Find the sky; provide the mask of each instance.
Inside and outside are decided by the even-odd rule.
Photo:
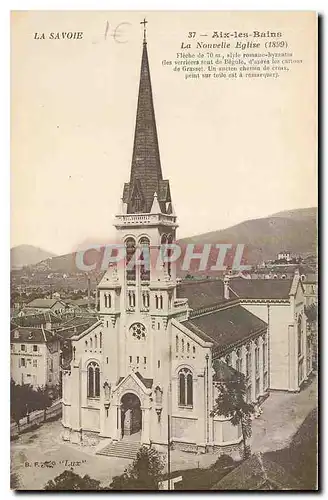
[[[11,246],[30,244],[61,254],[70,252],[85,241],[106,242],[114,237],[113,218],[119,209],[123,183],[129,181],[142,48],[142,28],[139,23],[146,15],[149,58],[163,176],[170,181],[172,199],[179,223],[178,238],[228,227],[247,219],[263,217],[279,211],[317,205],[316,96],[316,42],[314,13],[232,12],[116,12],[96,11],[74,12],[29,12],[12,13],[11,48]],[[187,80],[161,61],[174,59],[189,31],[243,30],[282,30],[295,57],[304,61],[276,80]],[[48,40],[49,32],[83,31],[83,40]],[[35,39],[35,33],[45,33],[46,39]]]

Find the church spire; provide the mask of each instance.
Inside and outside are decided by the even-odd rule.
[[[144,25],[143,42],[143,47],[140,76],[136,121],[131,169],[130,182],[124,185],[123,200],[127,205],[127,213],[150,213],[153,203],[155,193],[157,193],[158,201],[162,213],[166,213],[166,203],[171,201],[168,181],[164,180],[162,174],[155,116],[154,109],[149,65],[147,48],[146,31],[147,20],[140,23]]]

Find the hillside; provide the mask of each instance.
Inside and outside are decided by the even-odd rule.
[[[182,239],[178,242],[183,246],[189,243],[200,245],[207,243],[230,243],[234,245],[241,243],[245,243],[245,264],[256,264],[266,260],[275,258],[278,252],[282,250],[287,250],[304,256],[316,253],[317,219],[317,208],[310,208],[281,212],[265,218],[246,221],[226,229],[206,233]],[[76,271],[75,254],[68,254],[52,258],[48,263],[51,270],[71,273]],[[99,257],[100,253],[95,250],[90,250],[85,257],[85,263],[94,263]],[[214,265],[216,259],[216,255],[210,258]]]
[[[316,253],[317,223],[317,208],[310,208],[281,212],[265,218],[249,220],[226,229],[206,233],[192,237],[182,239],[181,243],[185,244],[190,243],[200,244],[209,243],[230,243],[234,245],[240,243],[245,244],[247,264],[257,264],[264,260],[273,259],[280,250],[287,250],[293,253],[303,255]]]
[[[34,246],[30,245],[20,245],[15,247],[11,248],[11,268],[20,268],[29,265],[33,265],[41,261],[55,256],[55,254]]]

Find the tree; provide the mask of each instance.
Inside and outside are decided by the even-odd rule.
[[[42,410],[40,409],[44,410],[44,420],[46,420],[46,412],[47,408],[51,406],[52,402],[52,394],[50,389],[47,385],[44,387],[38,387],[36,391],[36,408]]]
[[[212,415],[220,415],[231,419],[232,425],[236,426],[240,425],[241,427],[244,450],[244,458],[248,458],[250,455],[250,447],[247,443],[247,439],[251,438],[252,431],[251,422],[251,418],[254,413],[254,404],[246,402],[246,387],[245,378],[243,374],[236,372],[229,380],[218,382],[217,386],[219,394],[213,410]]]
[[[153,449],[142,446],[138,451],[136,458],[131,466],[125,469],[124,473],[120,476],[115,476],[110,484],[109,489],[116,490],[158,490],[158,483],[161,479],[164,466],[164,461],[158,452]]]
[[[10,393],[10,409],[11,417],[16,423],[19,429],[20,418],[21,419],[26,416],[27,413],[33,409],[31,402],[33,401],[33,388],[28,384],[18,384],[11,378]]]
[[[100,481],[91,478],[87,475],[81,476],[78,474],[74,473],[72,469],[70,470],[65,470],[59,475],[54,478],[54,480],[50,480],[45,484],[44,490],[60,490],[64,491],[77,490],[93,490],[93,491],[101,489],[100,485]]]
[[[12,470],[11,469],[10,476],[10,489],[15,490],[19,489],[20,485],[20,478],[17,472],[15,472]]]

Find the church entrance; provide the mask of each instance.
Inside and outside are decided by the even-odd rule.
[[[131,393],[127,393],[121,397],[121,422],[122,438],[125,437],[131,436],[131,440],[140,438],[141,434],[142,424],[142,416],[140,399],[136,395]]]

